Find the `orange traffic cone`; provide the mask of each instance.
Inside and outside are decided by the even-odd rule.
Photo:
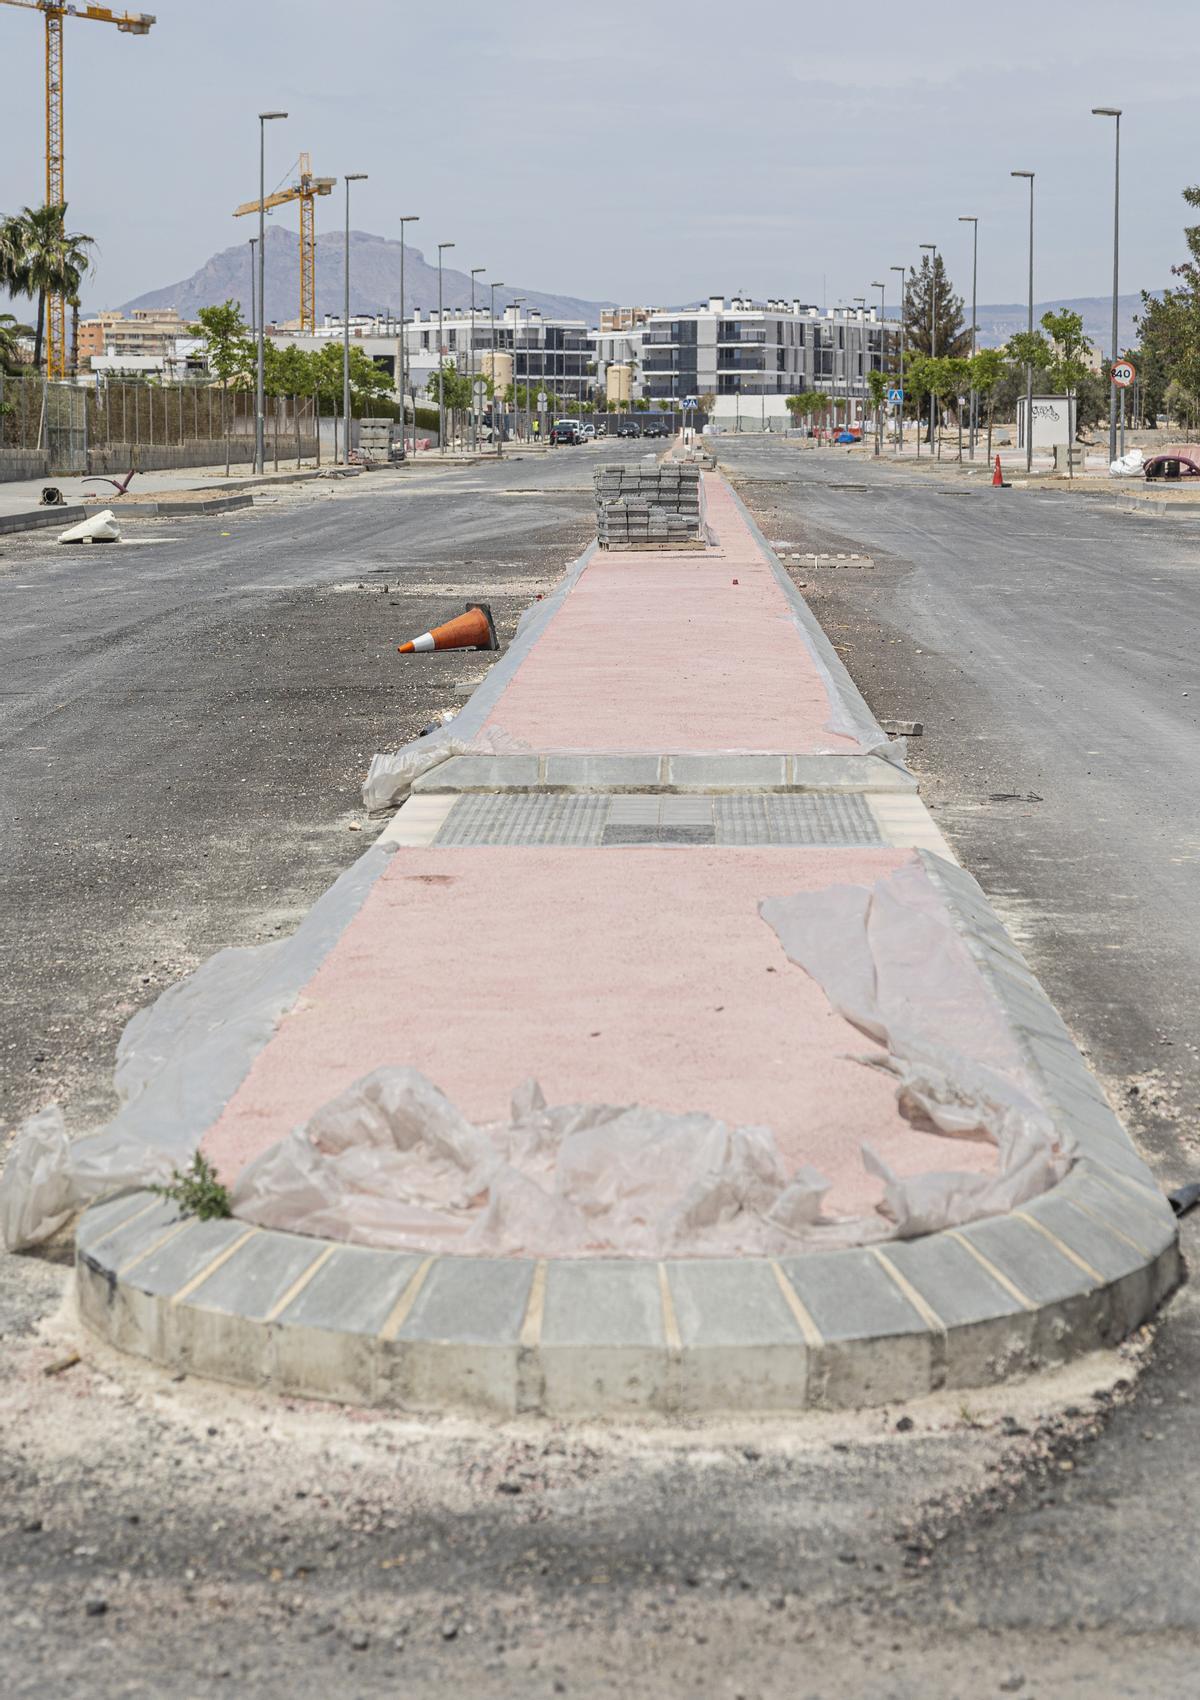
[[[499,648],[490,607],[483,604],[469,604],[463,614],[398,647],[400,654],[460,649],[495,650]]]
[[[1004,487],[1004,481],[1002,475],[1000,454],[998,452],[995,456],[995,462],[992,483],[992,487]]]

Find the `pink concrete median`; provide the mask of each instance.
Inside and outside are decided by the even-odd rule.
[[[832,707],[824,679],[777,579],[723,480],[706,480],[708,516],[720,547],[690,554],[598,553],[495,706],[487,727],[543,751],[726,751],[854,754],[861,749],[856,739],[831,730]]]

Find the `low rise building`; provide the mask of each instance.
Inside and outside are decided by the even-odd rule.
[[[94,356],[166,359],[174,356],[176,340],[188,335],[191,326],[173,309],[136,309],[127,317],[119,311],[104,311],[81,320],[78,329],[78,360],[81,368],[89,367]]]

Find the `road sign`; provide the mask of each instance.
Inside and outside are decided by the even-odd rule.
[[[476,378],[473,384],[473,395],[477,405],[481,405],[487,400],[487,381],[481,378]]]
[[[1126,388],[1131,386],[1136,378],[1137,370],[1134,364],[1126,359],[1114,363],[1110,368],[1110,375],[1115,386],[1119,388]]]
[[[904,393],[902,389],[898,388],[888,388],[886,398],[888,403],[894,405],[902,403],[904,399]]]
[[[537,397],[536,403],[538,412],[546,412],[548,405],[548,396],[544,390],[539,390]]]
[[[685,396],[681,402],[681,409],[685,411],[697,409],[698,405],[698,401],[696,397],[692,396]]]

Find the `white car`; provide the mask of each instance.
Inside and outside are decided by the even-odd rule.
[[[586,441],[595,440],[597,433],[596,426],[588,421],[580,424],[579,428],[581,440]]]

